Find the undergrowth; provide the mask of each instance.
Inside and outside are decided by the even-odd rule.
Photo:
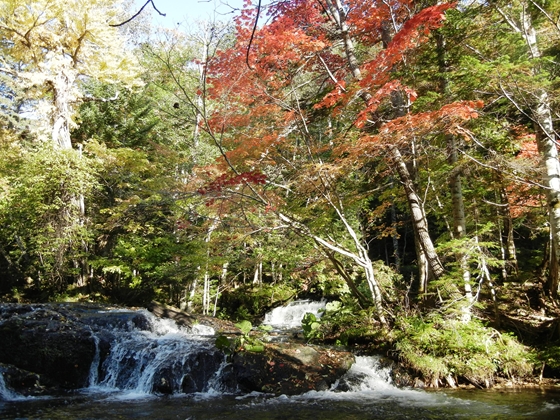
[[[487,327],[477,320],[466,322],[456,319],[447,319],[438,314],[432,314],[424,319],[419,315],[400,318],[395,326],[395,348],[402,363],[407,367],[419,373],[430,386],[438,387],[446,382],[453,387],[457,383],[465,382],[480,387],[490,387],[497,377],[503,377],[516,381],[528,378],[533,373],[532,356],[528,348],[519,343],[513,335]]]

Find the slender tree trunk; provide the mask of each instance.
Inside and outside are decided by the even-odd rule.
[[[398,173],[406,193],[410,211],[411,212],[414,229],[418,236],[418,241],[422,252],[425,256],[427,261],[429,277],[431,279],[436,279],[442,276],[445,271],[443,266],[436,252],[432,241],[429,235],[428,227],[421,200],[415,191],[411,177],[407,167],[398,148],[393,145],[388,145],[388,149],[392,160]]]
[[[352,260],[363,269],[379,321],[383,324],[388,324],[384,315],[382,294],[380,286],[376,280],[371,260],[369,257],[367,249],[363,246],[356,233],[349,223],[341,209],[332,202],[329,197],[326,197],[337,213],[347,232],[350,236],[354,245],[355,251],[350,251],[346,249],[339,244],[331,242],[315,235],[310,231],[308,227],[296,221],[284,214],[278,212],[278,217],[284,222],[289,224],[293,229],[314,240],[317,245],[321,248],[333,263],[336,269],[354,292],[354,296],[361,300],[362,294],[358,292],[352,281],[348,282],[351,277],[341,274],[345,271],[339,261],[334,257],[334,253],[344,256]]]
[[[210,278],[209,271],[210,249],[209,242],[210,242],[213,231],[218,227],[219,223],[218,219],[215,219],[211,224],[208,229],[207,235],[205,241],[207,249],[206,254],[206,260],[203,277],[203,293],[202,298],[203,314],[207,314],[209,310],[210,300]],[[192,309],[192,302],[196,294],[196,290],[198,282],[196,278],[195,278],[189,295],[189,299],[187,303],[187,307],[189,310]],[[201,268],[197,266],[197,271],[200,272]]]
[[[392,242],[393,253],[393,257],[395,262],[395,269],[400,273],[401,265],[401,259],[399,245],[399,238],[397,230],[397,216],[395,204],[393,199],[390,209],[391,215],[391,221],[393,232],[391,236]]]
[[[448,163],[453,167],[448,180],[452,199],[453,228],[452,235],[454,239],[458,239],[463,238],[466,234],[466,223],[464,207],[461,173],[457,170],[458,158],[458,146],[456,136],[449,134],[445,136],[447,141]],[[471,319],[471,309],[473,302],[473,296],[471,282],[471,275],[468,260],[468,254],[463,251],[458,251],[455,256],[460,268],[462,275],[465,297],[467,301],[463,309],[463,320],[466,322]],[[443,95],[448,95],[448,79],[446,74],[449,70],[449,67],[446,55],[446,43],[445,38],[439,30],[436,34],[437,49],[440,75],[440,89]]]
[[[453,218],[453,238],[458,239],[463,238],[466,233],[466,223],[463,198],[461,177],[459,171],[452,171],[451,175],[449,178],[449,184],[452,198]],[[467,302],[463,309],[463,319],[465,322],[471,320],[471,308],[474,301],[471,283],[471,275],[468,260],[468,254],[462,250],[456,253],[456,260],[459,264],[462,274],[465,296]],[[447,135],[448,145],[448,161],[451,165],[456,166],[458,161],[457,154],[457,149],[456,138],[452,135]]]
[[[502,251],[502,257],[504,265],[502,272],[502,280],[506,281],[511,273],[517,276],[518,270],[518,264],[516,254],[516,247],[514,239],[514,233],[512,216],[507,193],[503,185],[503,176],[501,172],[497,172],[496,175],[498,186],[498,200],[497,214],[499,222],[498,226],[500,230],[500,243]]]
[[[548,93],[543,87],[537,87],[532,95],[534,106],[531,111],[534,124],[536,128],[538,148],[543,160],[543,165],[546,173],[544,182],[548,189],[548,205],[550,232],[550,254],[548,279],[545,285],[547,293],[553,298],[557,298],[560,281],[560,164],[558,152],[558,137],[554,127],[553,114]],[[542,57],[538,42],[537,32],[533,24],[527,1],[521,1],[521,10],[518,22],[511,16],[501,9],[497,9],[514,31],[520,35],[527,45],[529,58],[535,61],[532,72],[535,76],[541,73],[538,60]],[[511,95],[506,95],[510,100],[516,101]]]

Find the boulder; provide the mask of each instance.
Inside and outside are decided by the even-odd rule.
[[[234,354],[232,358],[232,363],[224,374],[227,381],[234,381],[241,392],[250,392],[255,391],[277,394],[296,395],[312,390],[326,390],[349,369],[356,359],[350,352],[293,342],[291,343],[269,343],[264,345],[264,352],[241,351]],[[153,301],[148,308],[155,316],[172,319],[180,325],[191,327],[196,324],[210,326],[222,335],[230,337],[242,335],[239,329],[231,322],[217,319],[212,317],[190,314],[173,307]],[[183,391],[191,388],[183,384]],[[185,383],[190,384],[187,377]]]
[[[87,383],[90,367],[96,351],[95,343],[90,328],[46,306],[33,307],[29,306],[27,311],[16,310],[4,312],[2,318],[9,314],[9,318],[0,320],[0,362],[14,366],[20,369],[46,376],[57,383],[62,387],[72,389],[82,387]]]
[[[350,352],[302,344],[290,343],[279,343],[277,344],[267,344],[263,352],[239,352],[234,355],[232,364],[233,374],[241,390],[245,392],[257,391],[275,394],[295,395],[307,392],[312,390],[321,391],[329,389],[334,382],[347,372],[356,359]]]
[[[34,305],[0,304],[0,365],[5,384],[15,391],[25,395],[35,395],[48,394],[87,386],[93,361],[98,365],[98,379],[103,378],[102,366],[123,331],[146,330],[150,328],[150,323],[142,312],[120,308],[116,311],[107,312],[111,308],[92,305],[48,304]],[[218,379],[218,385],[225,390],[254,391],[291,395],[299,394],[312,390],[326,390],[349,369],[355,358],[350,352],[300,343],[266,343],[262,352],[241,351],[229,356],[231,363],[226,368],[222,365],[225,355],[210,342],[192,354],[180,355],[172,354],[179,357],[159,364],[152,383],[152,392],[165,394],[176,392],[194,393],[205,390],[209,382]],[[226,321],[190,315],[173,308],[152,305],[153,313],[172,318],[182,325],[206,325],[223,334],[238,337],[242,334],[239,329]],[[127,350],[129,355],[119,368],[124,371],[122,381],[126,382],[126,361],[136,364],[135,351],[145,353],[141,343],[136,343],[140,348]],[[151,346],[157,346],[159,355],[166,353],[163,349],[159,350],[158,342],[151,342]]]
[[[17,394],[25,396],[33,396],[52,395],[60,393],[60,389],[56,383],[48,378],[42,375],[17,368],[17,367],[0,363],[0,373],[3,377],[4,382],[8,389],[15,391]]]

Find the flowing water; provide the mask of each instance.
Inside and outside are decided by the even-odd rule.
[[[289,397],[255,393],[241,395],[228,383],[225,362],[218,352],[214,352],[211,337],[180,328],[169,320],[158,320],[146,314],[150,322],[148,330],[130,326],[117,328],[110,350],[101,358],[103,338],[100,332],[97,342],[98,353],[92,364],[88,387],[67,395],[55,397],[22,397],[8,389],[0,373],[0,419],[230,419],[234,420],[311,419],[331,420],[358,419],[533,419],[560,419],[560,390],[545,390],[471,391],[459,390],[429,391],[397,388],[391,384],[389,371],[380,365],[377,357],[357,357],[355,365],[330,390]],[[275,328],[293,327],[291,309],[284,309],[285,323],[279,318],[274,319]],[[300,312],[304,303],[294,304],[294,312]]]
[[[293,302],[286,306],[276,308],[265,315],[264,324],[280,330],[301,329],[301,321],[306,313],[312,313],[318,317],[319,319],[322,314],[321,310],[325,309],[326,301],[319,301],[299,300]]]

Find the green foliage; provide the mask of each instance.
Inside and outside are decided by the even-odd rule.
[[[379,328],[375,321],[372,308],[362,309],[358,306],[356,301],[352,297],[346,296],[340,301],[334,301],[328,302],[320,319],[314,319],[310,316],[308,320],[308,327],[312,339],[321,339],[345,346],[361,343],[375,343],[381,350],[384,346],[383,341],[387,339],[385,331]]]
[[[543,366],[547,367],[555,372],[560,372],[560,342],[555,342],[546,347],[542,348],[536,353],[535,364],[539,367]]]
[[[522,345],[511,335],[486,327],[476,320],[466,322],[443,318],[433,313],[427,320],[417,316],[399,318],[396,326],[396,349],[403,363],[418,372],[428,381],[435,386],[449,376],[465,380],[478,386],[488,386],[493,383],[495,375],[499,374],[514,379],[523,379],[531,374],[533,368],[528,360],[530,355],[527,348]]]
[[[252,329],[252,324],[250,321],[244,320],[234,325],[240,329],[242,334],[247,336]]]
[[[316,317],[316,315],[312,313],[306,313],[303,318],[302,321],[303,334],[306,340],[310,341],[316,338],[321,338],[321,326],[320,319]]]
[[[92,239],[85,223],[86,219],[81,209],[81,200],[88,200],[98,186],[95,178],[98,167],[95,162],[72,150],[53,150],[48,144],[24,154],[17,165],[6,167],[3,180],[6,184],[3,198],[0,203],[0,235],[4,255],[8,257],[11,271],[21,279],[28,279],[19,285],[45,293],[44,299],[50,293],[61,292],[77,273],[76,261],[80,261]]]
[[[227,318],[235,320],[248,319],[256,319],[263,316],[277,302],[284,302],[295,295],[297,291],[293,286],[288,283],[282,283],[280,284],[264,284],[260,286],[246,285],[233,290],[224,292],[220,300],[220,305],[223,309],[223,316]]]
[[[240,329],[241,335],[235,339],[231,339],[223,335],[217,336],[215,343],[216,347],[223,351],[226,355],[231,356],[237,352],[242,351],[256,352],[258,353],[264,351],[264,344],[261,339],[266,333],[266,331],[262,330],[260,336],[250,335],[253,328],[251,321],[244,320],[234,325]]]

